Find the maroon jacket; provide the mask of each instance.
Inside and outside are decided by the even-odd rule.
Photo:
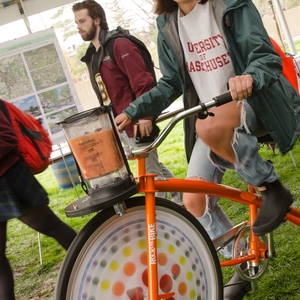
[[[17,137],[10,122],[6,117],[0,109],[0,177],[4,175],[10,167],[14,165],[20,158],[20,157],[17,152],[17,146],[18,142]]]
[[[100,64],[99,71],[113,105],[113,108],[116,115],[120,114],[125,109],[129,106],[130,103],[144,93],[153,88],[153,77],[146,67],[140,51],[136,45],[126,38],[117,38],[114,43],[114,54],[116,63],[111,59],[103,47],[100,48]],[[90,44],[85,56],[81,59],[87,64],[89,71],[91,80],[94,90],[98,88],[93,81],[94,81],[94,77],[92,65],[92,58],[95,52],[94,44]],[[133,124],[131,124],[126,127],[126,131],[129,137],[133,137]],[[102,46],[103,44],[101,41],[105,39],[107,32],[101,30],[100,35],[100,40]],[[152,120],[154,117],[148,117],[144,119]]]

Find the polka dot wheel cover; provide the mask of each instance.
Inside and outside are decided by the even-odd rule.
[[[117,300],[121,299],[132,300],[138,300],[147,299],[147,287],[148,283],[145,226],[145,218],[139,218],[128,220],[120,224],[120,219],[101,232],[101,238],[97,239],[98,243],[94,243],[88,251],[84,260],[81,264],[80,271],[76,274],[77,278],[76,287],[72,299],[89,300]],[[158,255],[157,259],[159,278],[159,293],[176,292],[172,300],[185,300],[189,299],[200,300],[208,300],[207,283],[205,271],[205,259],[197,249],[193,242],[189,237],[189,230],[182,230],[182,224],[174,225],[175,222],[170,223],[163,218],[161,220],[157,215],[157,249]]]

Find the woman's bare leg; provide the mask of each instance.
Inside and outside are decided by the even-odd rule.
[[[234,102],[231,102],[220,107],[215,108],[211,110],[215,115],[214,117],[208,117],[207,119],[203,120],[198,119],[196,122],[196,130],[199,137],[203,140],[214,153],[233,164],[235,163],[235,155],[232,147],[232,143],[234,134],[234,130],[240,125],[240,118],[242,104],[241,106]]]

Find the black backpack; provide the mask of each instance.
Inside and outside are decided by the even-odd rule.
[[[154,63],[152,59],[151,55],[146,46],[143,42],[134,36],[130,34],[128,30],[125,30],[119,26],[118,26],[116,30],[111,31],[105,42],[105,51],[107,51],[111,59],[116,63],[116,62],[113,49],[113,45],[114,41],[118,38],[126,38],[130,40],[132,42],[138,47],[140,51],[146,66],[146,67],[152,75],[154,79],[154,83],[153,81],[154,86],[157,85],[156,77],[154,67]]]

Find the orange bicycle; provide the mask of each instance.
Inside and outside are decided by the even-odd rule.
[[[55,300],[73,300],[78,299],[94,300],[104,299],[140,300],[144,299],[157,300],[165,299],[182,300],[223,300],[223,285],[221,267],[234,266],[241,277],[254,283],[265,273],[269,258],[274,255],[272,233],[259,238],[253,234],[251,228],[260,205],[260,196],[253,187],[249,186],[249,190],[245,191],[227,186],[209,182],[181,179],[155,180],[156,174],[147,174],[145,161],[148,154],[159,146],[177,123],[185,118],[198,113],[207,113],[208,109],[231,101],[230,94],[226,93],[198,106],[176,114],[152,144],[143,148],[127,149],[121,153],[128,173],[125,177],[120,176],[120,171],[113,179],[113,183],[107,179],[91,180],[87,186],[87,196],[72,203],[65,210],[67,216],[74,217],[94,212],[98,212],[81,230],[68,250],[59,273],[55,293]],[[212,241],[200,223],[188,211],[168,200],[155,197],[155,191],[199,193],[214,195],[247,205],[249,209],[249,220],[241,223]],[[232,259],[219,262],[217,252],[230,242],[233,242]],[[300,211],[293,208],[287,215],[288,220],[300,227]],[[94,140],[89,137],[80,143],[93,159],[99,156],[89,154],[95,150],[97,144],[92,142],[93,148],[87,147],[87,142]],[[137,164],[137,174],[133,177],[126,163],[126,159],[135,159]],[[247,274],[239,267],[243,263],[247,263]],[[108,183],[108,189],[99,187],[104,181]],[[85,122],[87,116],[93,115],[95,111],[83,114]],[[107,113],[107,117],[113,123],[111,113]],[[101,166],[105,165],[109,159],[105,159]],[[115,126],[111,129],[116,132]],[[89,177],[88,170],[85,176]],[[68,123],[74,123],[73,119]],[[118,166],[123,170],[124,166]]]

